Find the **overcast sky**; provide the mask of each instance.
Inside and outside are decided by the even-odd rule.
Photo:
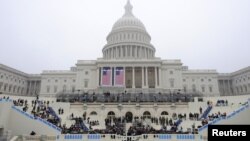
[[[67,70],[79,60],[94,60],[102,56],[102,49],[106,42],[106,37],[111,30],[112,26],[124,14],[124,6],[127,0],[0,0],[0,63],[7,65],[27,73],[40,73],[44,70]],[[134,15],[143,22],[152,38],[152,43],[156,49],[156,56],[165,59],[181,59],[182,63],[192,69],[215,69],[221,73],[235,71],[245,67],[250,66],[250,0],[131,0]]]

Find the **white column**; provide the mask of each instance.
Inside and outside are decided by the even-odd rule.
[[[103,71],[103,67],[101,67],[101,72],[100,76],[101,74],[101,79],[100,86],[102,86],[102,77]]]
[[[131,52],[131,56],[130,54],[131,58],[133,58],[133,54],[134,50],[133,51],[133,46],[130,46]]]
[[[107,59],[109,59],[109,54],[110,56],[109,50],[108,48],[107,51]]]
[[[120,55],[120,48],[121,47],[117,46],[117,55],[116,55],[118,59],[120,57],[119,53]]]
[[[126,80],[125,82],[126,78],[126,74],[125,76],[126,71],[126,67],[123,67],[124,73],[123,72],[124,76],[124,80],[123,81],[125,89],[126,87]]]
[[[146,67],[146,88],[148,88],[148,67]]]
[[[36,88],[37,84],[36,82],[38,81],[36,81],[34,82],[33,95],[36,94],[37,90],[37,86]]]
[[[155,67],[155,87],[156,89],[158,85],[157,84],[158,79],[157,78],[157,67]]]
[[[121,53],[121,57],[123,57],[123,46],[120,47]]]
[[[161,68],[159,66],[159,87],[161,88],[162,79],[161,74]]]
[[[128,58],[128,46],[125,46],[125,58]]]
[[[111,48],[109,49],[110,53],[110,60],[112,57],[112,49]]]
[[[141,72],[142,76],[142,86],[141,84],[142,88],[146,87],[144,85],[144,67],[141,68],[142,74]]]
[[[132,88],[135,88],[135,67],[132,67]]]
[[[29,96],[31,93],[31,83],[32,81],[29,82],[29,86],[28,89],[29,87],[28,91],[29,89],[28,94]]]
[[[138,46],[135,46],[135,53],[134,51],[135,58],[138,58],[137,52],[138,48]]]
[[[138,56],[139,58],[143,58],[141,56],[141,46],[139,46],[139,50],[137,51],[139,51]]]
[[[99,80],[100,76],[99,71],[99,67],[97,67],[96,75],[97,77],[97,87],[99,87],[99,83],[100,79]]]
[[[111,50],[112,54],[112,57],[110,58],[114,59],[114,48],[112,46]]]
[[[223,80],[223,84],[224,92],[227,96],[226,85],[226,80]]]

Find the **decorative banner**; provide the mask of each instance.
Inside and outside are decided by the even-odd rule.
[[[116,67],[115,72],[115,85],[118,86],[124,86],[124,71],[123,67]]]
[[[102,74],[102,86],[111,86],[111,68],[109,67],[103,67]]]

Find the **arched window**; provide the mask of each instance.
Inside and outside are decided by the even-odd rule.
[[[150,112],[149,111],[145,111],[143,114],[143,117],[150,118],[151,116]]]
[[[247,86],[245,85],[244,84],[245,92],[247,92]]]
[[[66,90],[66,85],[63,85],[63,92],[67,91]]]
[[[196,92],[196,87],[194,83],[192,86],[192,91],[195,92]]]
[[[115,113],[112,111],[110,111],[110,113],[109,111],[107,115],[110,116],[115,116]]]
[[[4,83],[0,82],[0,91],[2,88],[3,84]]]
[[[97,112],[95,111],[93,111],[89,114],[92,115],[97,115]]]
[[[168,112],[166,111],[164,111],[160,114],[163,115],[168,115]]]

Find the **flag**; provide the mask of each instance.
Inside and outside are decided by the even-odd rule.
[[[105,86],[110,86],[111,84],[111,68],[109,67],[103,67],[102,74],[102,85]]]
[[[123,86],[124,84],[124,71],[123,67],[117,67],[115,70],[115,85],[118,86]]]

